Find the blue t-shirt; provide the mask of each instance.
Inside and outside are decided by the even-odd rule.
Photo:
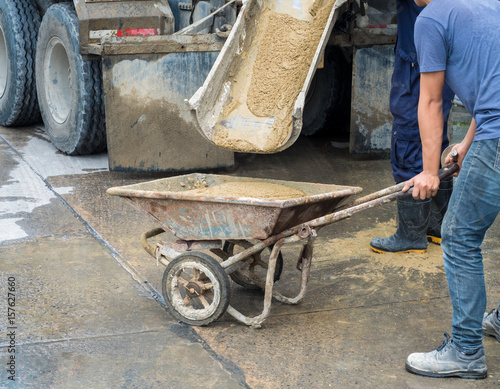
[[[500,138],[500,0],[432,0],[418,16],[415,27],[415,44],[421,73],[427,72],[446,71],[446,81],[476,120],[477,126],[476,140]]]

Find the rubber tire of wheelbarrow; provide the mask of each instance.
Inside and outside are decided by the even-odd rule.
[[[229,275],[234,282],[248,290],[262,290],[262,288],[254,283],[250,280],[246,281],[247,277],[243,275],[239,271],[235,271]],[[284,262],[281,250],[278,254],[275,271],[274,278],[274,282],[277,282],[280,278],[283,270]],[[234,247],[234,243],[226,241],[223,246],[223,250],[230,256],[233,256],[232,251]],[[271,250],[273,249],[274,245],[272,245],[268,248]]]
[[[229,278],[217,260],[204,253],[192,251],[184,253],[169,262],[164,272],[162,280],[162,293],[166,304],[171,314],[179,321],[186,324],[196,326],[205,326],[219,319],[226,311],[230,301],[231,289]],[[167,284],[172,272],[176,271],[179,264],[187,260],[192,260],[206,266],[219,283],[220,302],[214,312],[208,317],[201,319],[196,319],[188,318],[181,314],[173,305],[171,299],[170,291]]]

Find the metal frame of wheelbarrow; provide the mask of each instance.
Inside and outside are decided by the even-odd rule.
[[[297,304],[304,298],[306,291],[310,273],[313,251],[313,245],[319,229],[325,226],[350,217],[354,214],[395,200],[410,196],[413,190],[402,192],[405,182],[360,198],[345,205],[339,210],[330,214],[309,221],[288,229],[250,246],[247,241],[229,240],[234,243],[249,247],[238,253],[230,256],[223,249],[224,242],[220,240],[208,241],[195,241],[159,242],[154,246],[147,240],[164,232],[160,227],[142,234],[141,242],[146,251],[158,261],[167,267],[162,284],[164,297],[171,311],[180,321],[193,325],[205,325],[217,320],[225,311],[239,321],[255,328],[259,328],[269,314],[271,309],[272,298],[286,304]],[[266,248],[271,248],[271,253],[268,260],[266,278],[265,283],[251,271],[245,275],[252,283],[264,290],[264,306],[262,311],[259,315],[252,317],[245,316],[229,304],[229,296],[225,296],[217,307],[206,306],[205,309],[211,309],[209,317],[192,318],[188,319],[181,314],[168,298],[165,290],[166,278],[171,277],[167,272],[173,262],[199,263],[200,269],[207,269],[213,273],[222,269],[226,276],[214,274],[208,284],[227,284],[228,280],[227,276],[239,270],[243,261],[259,254]],[[300,290],[295,297],[287,297],[274,290],[275,274],[283,245],[300,241],[304,241],[298,260],[297,267],[301,272]],[[440,173],[440,181],[457,172],[459,168],[457,164],[452,164],[442,169]],[[204,285],[203,281],[191,282],[184,281],[183,287],[194,296],[198,296],[195,289]],[[203,253],[195,250],[208,250],[212,251],[224,260],[220,263]],[[182,263],[177,265],[182,269]]]

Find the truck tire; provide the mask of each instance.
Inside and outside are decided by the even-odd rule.
[[[40,17],[36,8],[30,0],[0,0],[0,125],[7,126],[23,126],[40,122],[40,113],[38,107],[35,77],[35,62],[37,34],[40,26]]]
[[[105,120],[103,94],[101,62],[84,60],[79,51],[79,24],[77,15],[72,4],[68,3],[59,3],[50,7],[44,16],[40,29],[37,48],[36,65],[37,86],[40,108],[46,131],[55,147],[69,155],[82,155],[102,152],[106,147]]]
[[[335,47],[327,47],[325,51],[324,60],[324,67],[317,70],[310,87],[306,99],[303,115],[303,126],[301,134],[307,136],[328,132],[333,132],[340,133],[349,131],[348,127],[350,118],[350,90],[351,86],[350,77],[350,67],[341,50]]]

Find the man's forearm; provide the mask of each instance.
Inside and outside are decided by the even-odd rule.
[[[439,71],[441,72],[421,73],[421,80],[418,113],[419,126],[422,144],[423,172],[437,177],[439,171],[440,165],[442,142],[444,125],[443,116],[443,105],[442,96],[445,77],[445,71]]]
[[[442,102],[430,101],[420,101],[418,113],[419,121],[420,133],[422,144],[423,171],[433,175],[437,175],[439,171],[442,145],[443,129],[443,123]]]

